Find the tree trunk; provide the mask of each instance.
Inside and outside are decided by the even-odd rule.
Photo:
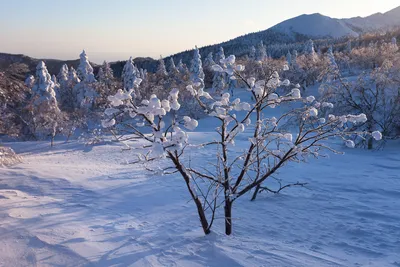
[[[193,189],[191,185],[191,179],[188,173],[185,169],[183,165],[179,162],[178,158],[176,157],[171,153],[169,153],[170,156],[175,165],[176,169],[177,169],[184,179],[187,186],[189,192],[192,198],[196,205],[197,210],[201,224],[204,233],[207,235],[211,233],[208,221],[203,207],[201,202],[196,193]]]
[[[230,199],[226,199],[225,201],[225,205],[224,209],[225,213],[225,231],[226,235],[231,235],[232,231],[232,203]]]
[[[261,185],[259,185],[261,184],[257,185],[252,197],[251,200],[252,201],[256,200],[256,198],[259,192]]]

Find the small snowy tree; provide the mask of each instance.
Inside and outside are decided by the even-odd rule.
[[[369,133],[350,131],[352,125],[366,122],[365,114],[337,116],[330,114],[323,116],[322,110],[327,108],[310,97],[302,98],[300,91],[296,86],[287,94],[277,95],[276,90],[281,85],[291,85],[287,80],[281,81],[276,70],[270,70],[260,81],[253,78],[247,79],[240,74],[244,67],[235,63],[235,56],[230,56],[213,67],[214,71],[224,72],[230,77],[234,76],[245,84],[248,92],[255,101],[251,103],[243,102],[240,98],[232,99],[228,92],[216,101],[205,90],[201,82],[189,85],[186,88],[199,105],[218,125],[216,129],[217,140],[214,136],[203,143],[190,142],[188,131],[194,131],[200,122],[188,116],[178,118],[169,114],[180,109],[179,98],[179,90],[173,88],[166,99],[160,99],[155,95],[136,105],[131,95],[120,90],[116,95],[108,97],[113,108],[104,111],[108,118],[102,122],[104,128],[111,128],[115,131],[128,123],[129,132],[146,143],[142,148],[146,151],[138,156],[136,163],[150,164],[156,160],[165,160],[165,168],[158,167],[154,171],[161,174],[179,173],[196,207],[204,233],[209,234],[215,219],[216,212],[221,205],[224,211],[225,232],[228,236],[232,233],[233,219],[232,207],[237,200],[253,192],[253,199],[262,188],[264,182],[291,162],[305,162],[307,158],[321,156],[324,149],[334,151],[325,140],[334,137],[342,138],[348,147],[353,147],[353,143],[347,136],[365,135]],[[269,115],[268,109],[294,102],[298,103],[299,107],[277,118]],[[216,151],[205,161],[190,161],[190,151],[195,148],[203,148],[210,147],[210,151]],[[287,131],[283,126],[287,120],[297,120],[298,126],[294,133]],[[119,123],[124,113],[137,120],[132,125],[132,119]],[[235,149],[235,141],[242,142],[239,149]],[[374,137],[379,138],[379,134],[374,132]]]
[[[266,48],[263,42],[262,41],[258,44],[256,54],[256,60],[259,61],[265,61],[268,57],[267,53]]]
[[[211,70],[212,66],[216,64],[213,58],[213,54],[214,53],[210,52],[205,59],[204,62],[203,66],[205,70]]]
[[[292,56],[289,50],[286,55],[286,60],[288,65],[291,66],[292,64]]]
[[[175,64],[173,57],[171,57],[170,60],[169,69],[169,73],[172,75],[177,76],[179,73],[179,71]]]
[[[396,37],[393,37],[391,42],[392,46],[396,49],[394,50],[398,50],[397,41]]]
[[[123,87],[126,92],[128,92],[135,88],[135,84],[134,83],[136,79],[140,74],[134,64],[133,58],[131,56],[124,66],[122,73]],[[138,93],[136,92],[132,91],[135,93]]]
[[[251,46],[249,54],[249,59],[254,60],[256,59],[256,48],[253,46]]]
[[[168,72],[167,72],[164,60],[162,56],[160,56],[159,62],[156,74],[159,79],[164,79],[168,77]]]
[[[192,60],[191,63],[190,71],[191,75],[191,79],[194,83],[199,82],[203,82],[205,76],[203,71],[202,64],[201,56],[197,47],[194,50],[194,55]]]
[[[92,108],[94,104],[95,100],[98,95],[95,89],[95,83],[97,82],[94,75],[92,67],[86,54],[85,49],[80,55],[80,63],[78,67],[77,72],[80,82],[75,86],[74,91],[75,96],[77,101],[76,106],[81,108],[88,109]]]
[[[352,45],[351,40],[348,40],[346,46],[346,51],[349,55],[352,51]]]

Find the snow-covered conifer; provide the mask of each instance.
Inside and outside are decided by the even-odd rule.
[[[292,64],[292,56],[289,50],[286,55],[286,60],[289,66],[293,65]]]
[[[179,72],[175,64],[173,57],[170,57],[169,69],[169,73],[172,75],[177,75]]]
[[[256,48],[253,46],[250,47],[249,57],[251,60],[255,60],[256,58]]]
[[[34,85],[32,89],[31,104],[32,111],[33,115],[32,127],[33,127],[32,131],[37,135],[44,137],[49,134],[54,138],[60,115],[60,111],[57,102],[55,88],[55,84],[52,80],[52,76],[48,72],[47,68],[44,62],[40,61],[36,68],[36,80]]]
[[[190,71],[191,75],[191,80],[194,82],[203,82],[205,76],[203,71],[202,64],[201,56],[197,47],[194,50],[194,55],[192,60],[191,63]]]
[[[77,70],[78,76],[82,82],[90,83],[97,82],[93,73],[93,69],[86,54],[85,50],[84,49],[80,55],[80,63]]]
[[[159,78],[166,78],[168,76],[168,72],[167,72],[164,60],[162,56],[160,56],[159,62],[156,74]]]
[[[139,73],[138,73],[137,69],[134,65],[134,62],[132,57],[131,56],[124,66],[122,73],[123,87],[123,89],[127,92],[135,88],[135,82],[136,78],[141,74]]]
[[[216,64],[213,58],[213,54],[211,51],[206,58],[205,57],[204,63],[203,65],[204,69],[211,70],[212,66]]]
[[[268,57],[265,45],[264,44],[262,40],[258,45],[257,47],[256,56],[256,60],[259,61],[263,61],[267,59]]]

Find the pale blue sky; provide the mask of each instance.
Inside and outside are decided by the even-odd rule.
[[[77,58],[81,50],[85,48],[91,60],[96,62],[126,59],[130,56],[148,56],[157,57],[161,54],[165,56],[198,46],[202,46],[222,42],[247,33],[266,29],[286,19],[303,14],[318,13],[337,18],[369,15],[378,12],[385,12],[400,5],[398,0],[282,0],[141,0],[0,0],[0,52],[21,53],[35,57],[67,59]]]

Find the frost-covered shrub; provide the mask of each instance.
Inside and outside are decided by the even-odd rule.
[[[16,164],[22,162],[22,157],[18,156],[11,148],[5,147],[0,145],[0,167],[8,167]]]

